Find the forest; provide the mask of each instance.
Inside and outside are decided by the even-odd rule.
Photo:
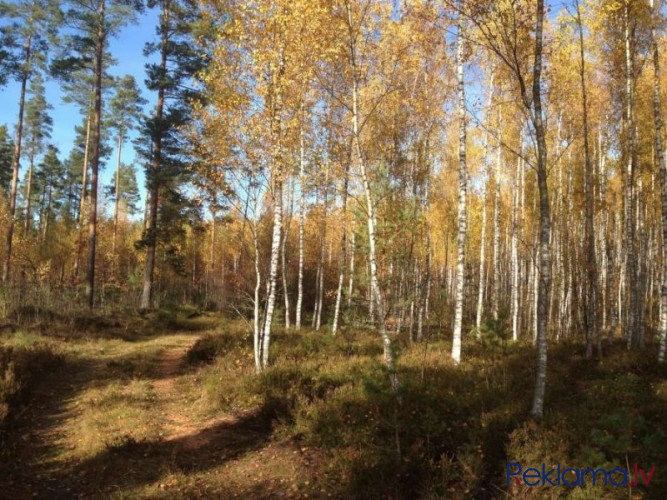
[[[667,8],[655,0],[0,0],[0,495],[9,498],[110,498],[663,499],[667,490],[667,174],[663,117],[667,94]]]

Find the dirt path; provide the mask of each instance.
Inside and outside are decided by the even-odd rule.
[[[215,431],[221,423],[233,424],[237,419],[230,415],[221,415],[203,422],[199,421],[192,416],[192,411],[189,411],[186,393],[180,390],[177,382],[187,358],[187,353],[198,338],[188,339],[186,343],[166,348],[157,361],[156,372],[158,379],[152,384],[162,409],[163,420],[161,434],[167,443],[179,441],[184,450],[195,450],[209,444],[216,436]]]
[[[67,364],[57,376],[47,377],[37,390],[11,430],[11,442],[0,454],[0,484],[3,495],[16,498],[114,498],[118,497],[159,498],[300,498],[297,483],[312,475],[308,467],[308,459],[297,446],[271,440],[272,421],[263,414],[230,415],[218,413],[213,419],[203,408],[203,394],[196,367],[187,366],[187,353],[200,336],[187,332],[175,332],[140,342],[98,339],[72,348]]]

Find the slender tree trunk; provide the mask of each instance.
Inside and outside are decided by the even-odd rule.
[[[24,46],[24,59],[21,77],[21,86],[19,102],[19,110],[12,166],[12,177],[10,190],[9,209],[9,222],[6,237],[5,254],[2,277],[2,283],[7,284],[9,280],[12,251],[12,247],[15,217],[18,182],[18,177],[20,166],[25,103],[26,86],[30,75],[31,53],[31,44],[32,40],[30,36],[26,39]]]
[[[26,234],[30,230],[31,222],[31,211],[32,183],[34,167],[34,158],[35,154],[33,149],[30,155],[29,169],[26,182],[26,211],[24,225],[24,231]]]
[[[83,227],[84,216],[85,212],[85,202],[87,195],[88,176],[90,149],[90,140],[92,132],[92,114],[89,109],[86,127],[86,136],[84,148],[84,156],[82,168],[82,181],[81,194],[79,202],[78,220],[77,221],[79,227]]]
[[[288,237],[292,213],[292,195],[293,189],[290,189],[289,200],[289,211],[282,240],[281,249],[281,268],[283,291],[285,310],[285,328],[289,330],[291,326],[290,319],[290,304],[287,281],[286,252],[287,237]]]
[[[576,4],[577,14],[577,20],[579,27],[580,55],[580,75],[582,98],[582,110],[584,145],[585,168],[584,179],[586,253],[587,284],[586,311],[586,357],[590,359],[592,355],[593,338],[598,336],[597,323],[598,279],[595,246],[594,220],[595,214],[592,165],[589,149],[587,93],[585,73],[585,65],[583,29],[579,4],[577,0]]]
[[[211,207],[211,238],[209,248],[208,268],[206,282],[206,290],[205,303],[207,308],[212,296],[215,296],[217,300],[221,298],[214,294],[216,289],[215,258],[216,223],[216,210]],[[222,303],[218,303],[218,307],[221,307]]]
[[[543,124],[541,86],[544,4],[544,0],[537,0],[537,11],[532,92],[533,120],[537,145],[537,174],[540,210],[539,230],[540,230],[539,280],[537,305],[538,313],[537,343],[538,353],[535,388],[533,398],[531,413],[535,419],[540,420],[543,415],[544,400],[546,385],[547,359],[547,315],[548,299],[551,277],[550,234],[550,213],[547,178],[547,157],[546,136]]]
[[[160,183],[159,176],[162,160],[162,144],[163,134],[162,130],[157,130],[153,138],[151,159],[148,183],[150,200],[148,206],[148,213],[146,219],[145,237],[146,247],[146,255],[141,302],[141,309],[147,310],[153,308],[154,292],[154,276],[157,239],[157,231]],[[171,10],[170,2],[165,2],[162,7],[161,26],[162,35],[161,46],[160,73],[164,78],[167,72],[167,68],[169,36],[169,29]],[[162,124],[165,104],[165,83],[161,81],[158,88],[158,96],[155,114],[156,123]]]
[[[276,287],[279,258],[279,253],[281,237],[282,211],[282,182],[279,176],[280,172],[276,164],[273,182],[273,205],[274,215],[268,286],[267,304],[262,335],[262,344],[261,348],[262,360],[262,369],[268,368],[269,357],[270,337],[276,297]]]
[[[349,310],[350,306],[351,308],[354,283],[355,262],[356,246],[356,225],[353,217],[351,228],[351,243],[349,271],[349,278],[347,300],[347,306]]]
[[[653,15],[651,33],[654,73],[653,98],[653,105],[655,136],[655,148],[659,166],[659,174],[661,201],[662,241],[662,269],[660,301],[661,300],[659,327],[659,351],[658,358],[661,363],[665,361],[665,357],[667,341],[667,226],[667,169],[662,141],[662,122],[660,102],[660,80],[661,76],[660,57],[655,30],[659,13],[659,0],[657,7],[652,0],[650,2]]]
[[[82,168],[82,182],[77,219],[78,234],[77,251],[75,261],[73,268],[73,275],[75,278],[79,276],[80,261],[84,243],[83,232],[83,225],[85,209],[85,202],[87,195],[88,173],[90,146],[90,141],[92,125],[92,114],[89,108],[86,127],[86,135],[84,149],[84,156]]]
[[[456,57],[457,61],[458,89],[459,147],[459,180],[458,205],[457,267],[454,327],[452,349],[452,358],[456,364],[460,364],[461,350],[461,342],[463,315],[463,308],[465,281],[465,253],[467,225],[467,212],[466,208],[467,186],[466,143],[466,135],[467,131],[464,74],[463,47],[464,28],[463,21],[459,20],[458,28]]]
[[[608,325],[609,307],[611,291],[609,278],[611,261],[609,257],[609,249],[607,242],[608,213],[605,209],[600,215],[599,245],[600,269],[600,287],[602,294],[601,306],[602,316],[601,331],[608,331]],[[599,124],[598,139],[598,158],[599,202],[603,207],[606,200],[606,157],[603,148],[602,132],[603,122]]]
[[[254,254],[255,282],[253,308],[253,339],[255,366],[256,372],[259,373],[262,371],[261,344],[260,305],[260,297],[261,281],[259,245],[257,231],[257,229],[253,224],[252,231]]]
[[[511,270],[512,274],[511,285],[511,309],[512,337],[513,341],[518,341],[519,313],[519,271],[518,248],[518,218],[519,184],[520,171],[522,167],[521,157],[518,157],[513,182],[513,201],[512,218],[511,241]],[[519,149],[521,150],[522,137],[520,137],[520,144]]]
[[[115,259],[118,223],[120,196],[120,182],[121,160],[123,137],[123,133],[121,132],[118,137],[117,152],[117,160],[115,180],[115,192],[114,215],[114,220],[112,242],[112,253]]]
[[[375,207],[365,161],[361,148],[359,120],[358,90],[359,80],[356,49],[356,39],[357,35],[353,27],[350,3],[346,2],[346,6],[349,35],[349,61],[352,67],[352,136],[354,151],[359,168],[365,197],[367,213],[367,222],[369,241],[369,249],[368,253],[372,302],[375,306],[375,312],[378,322],[379,333],[382,339],[385,362],[390,375],[390,383],[395,393],[398,389],[398,377],[396,371],[393,345],[386,327],[385,305],[379,284],[375,232],[376,224]]]
[[[485,274],[485,261],[486,253],[485,249],[486,245],[487,213],[487,202],[486,198],[487,190],[487,181],[484,181],[481,197],[482,209],[482,220],[480,242],[479,278],[476,314],[476,323],[477,335],[479,338],[482,321],[484,302]]]
[[[318,261],[318,267],[316,287],[318,291],[314,314],[314,328],[319,331],[321,327],[321,319],[323,306],[324,290],[324,263],[327,228],[328,202],[329,166],[327,169],[325,176],[325,182],[323,200],[323,219],[321,224],[320,247],[320,253]]]
[[[487,221],[487,206],[488,180],[486,177],[483,182],[481,198],[482,202],[482,222],[480,242],[479,277],[476,313],[476,323],[477,337],[480,338],[484,307],[485,276],[486,256],[486,243]],[[495,88],[494,82],[495,78],[495,73],[492,68],[490,83],[490,93],[487,107],[490,110],[493,104]],[[486,132],[484,140],[484,150],[483,159],[485,172],[488,174],[487,160],[489,145],[489,134]]]
[[[276,284],[278,270],[282,223],[283,160],[282,141],[282,78],[284,70],[284,54],[281,48],[278,58],[277,67],[273,69],[271,76],[272,100],[271,133],[273,150],[272,155],[273,162],[271,176],[274,215],[270,261],[269,280],[269,292],[267,298],[266,314],[264,320],[264,326],[262,334],[262,369],[268,368],[270,342],[272,323],[276,298]]]
[[[320,300],[320,276],[322,269],[321,262],[323,251],[323,247],[324,243],[322,239],[322,234],[320,230],[318,237],[319,248],[318,246],[318,258],[316,264],[315,283],[314,281],[315,297],[311,317],[311,328],[315,328],[317,317],[317,312]],[[315,185],[315,207],[320,207],[320,185]],[[318,226],[322,226],[321,220]]]
[[[634,120],[634,48],[631,38],[630,13],[630,5],[626,2],[625,9],[625,45],[626,67],[626,85],[625,138],[627,146],[626,151],[627,159],[625,190],[626,240],[625,244],[626,264],[627,269],[626,274],[627,286],[626,293],[628,306],[627,311],[627,320],[626,337],[628,349],[636,343],[639,336],[636,330],[638,325],[638,301],[637,262],[635,234],[636,221],[635,214],[634,177],[635,166],[636,132]]]
[[[342,193],[342,210],[341,233],[341,253],[339,257],[339,273],[332,329],[332,334],[336,335],[339,322],[339,318],[342,299],[347,257],[347,201],[348,191],[349,169],[349,163],[345,169]]]
[[[45,213],[45,220],[44,229],[41,237],[43,242],[47,241],[47,237],[49,226],[49,221],[51,217],[52,193],[52,179],[49,179],[49,185],[48,194],[47,205]]]
[[[106,35],[105,28],[105,0],[101,0],[99,5],[97,41],[95,59],[95,85],[93,155],[91,166],[91,182],[90,193],[88,251],[86,293],[87,302],[90,309],[94,307],[95,264],[96,260],[97,216],[98,175],[101,151],[102,94],[103,59]]]
[[[494,190],[494,208],[493,231],[493,291],[492,310],[494,319],[497,320],[499,313],[501,271],[500,266],[500,238],[501,216],[501,180],[500,182],[502,163],[502,108],[500,104],[498,106],[498,120],[497,131],[498,135],[497,154],[494,181],[495,185]]]
[[[431,254],[432,250],[431,233],[431,229],[428,218],[426,216],[425,225],[426,236],[425,247],[425,276],[422,277],[423,283],[423,288],[420,292],[420,301],[418,315],[418,323],[416,339],[421,341],[423,333],[423,327],[424,319],[426,319],[428,329],[429,310],[430,294],[432,275],[432,259]],[[425,148],[426,166],[426,174],[424,194],[424,212],[428,214],[430,203],[429,199],[430,187],[430,142],[427,136]]]
[[[296,314],[296,329],[300,331],[302,320],[303,296],[304,260],[305,249],[304,245],[305,221],[305,158],[304,135],[303,122],[300,126],[300,159],[299,164],[300,168],[299,175],[300,194],[299,205],[299,222],[298,220],[299,241],[298,274]],[[301,120],[303,121],[303,106],[301,112]]]
[[[42,192],[40,198],[39,209],[38,232],[39,236],[43,233],[43,229],[45,220],[45,216],[46,208],[45,209],[46,201],[46,192],[47,186],[45,182],[42,188]]]

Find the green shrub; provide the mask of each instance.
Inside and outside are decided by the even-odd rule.
[[[247,332],[240,329],[204,338],[193,349],[192,358],[210,363],[201,369],[207,394],[215,404],[226,408],[247,410],[259,408],[274,420],[274,437],[317,449],[323,456],[321,483],[337,498],[491,498],[502,493],[528,495],[524,498],[558,497],[599,498],[599,490],[534,488],[527,493],[505,487],[505,466],[508,461],[539,465],[559,462],[588,467],[624,466],[626,452],[633,463],[660,464],[667,444],[662,424],[667,415],[667,400],[657,395],[665,378],[653,355],[611,349],[603,364],[584,360],[579,344],[565,343],[551,346],[545,419],[538,425],[529,418],[536,354],[533,346],[508,342],[506,320],[486,323],[482,342],[466,340],[464,347],[465,362],[455,367],[448,354],[450,342],[433,337],[429,343],[404,343],[398,365],[399,393],[392,393],[382,356],[382,346],[376,332],[348,329],[334,337],[327,333],[304,330],[274,332],[271,347],[271,365],[262,374],[255,374],[251,342]],[[667,475],[656,469],[649,492],[665,486]]]

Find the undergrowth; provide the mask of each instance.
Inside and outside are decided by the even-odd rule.
[[[27,399],[31,391],[40,380],[50,375],[63,365],[64,358],[62,354],[55,351],[50,345],[36,341],[34,336],[19,331],[10,343],[0,346],[0,432],[1,434],[13,412]]]
[[[530,345],[469,341],[464,347],[464,362],[457,368],[448,357],[449,345],[441,339],[432,339],[428,345],[398,340],[400,389],[396,394],[390,389],[378,339],[372,333],[348,331],[336,337],[324,332],[276,332],[272,339],[273,365],[258,376],[254,374],[251,339],[242,327],[226,325],[221,333],[205,336],[187,355],[193,364],[208,363],[201,371],[204,391],[213,407],[242,413],[260,405],[270,408],[274,419],[274,438],[292,440],[300,446],[319,448],[324,456],[320,480],[326,490],[349,498],[498,498],[510,493],[526,498],[562,497],[579,498],[627,498],[627,489],[613,486],[559,487],[506,487],[506,463],[515,461],[527,467],[559,463],[579,467],[625,467],[626,461],[657,468],[649,486],[632,488],[645,498],[663,498],[659,493],[667,488],[667,471],[664,467],[667,445],[664,422],[667,417],[666,369],[656,364],[653,351],[626,351],[621,345],[608,346],[603,361],[586,361],[576,343],[551,346],[546,416],[539,425],[528,418],[534,378],[535,352]]]

